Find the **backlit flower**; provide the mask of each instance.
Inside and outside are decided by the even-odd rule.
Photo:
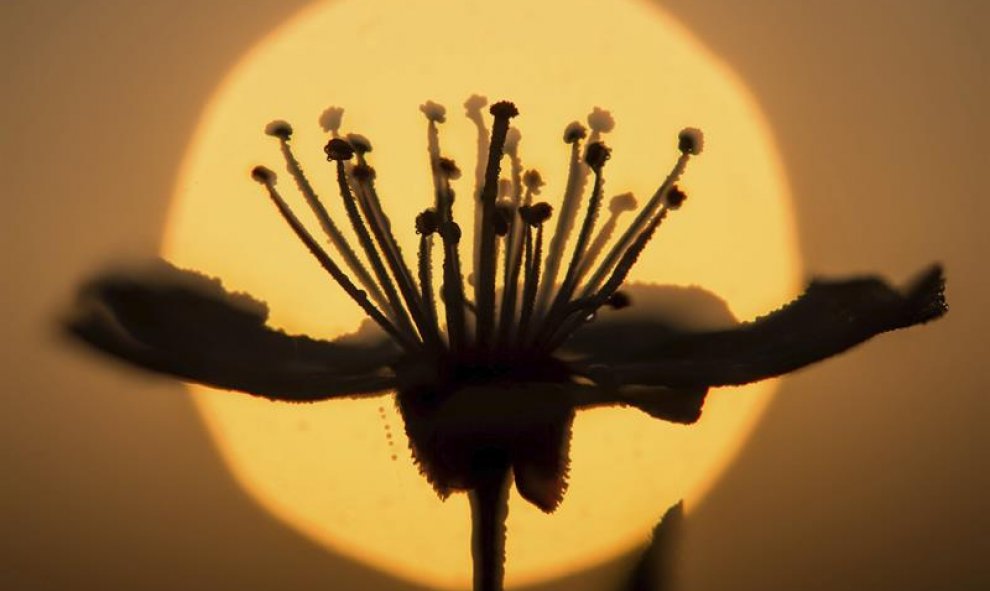
[[[158,261],[136,270],[99,276],[81,288],[68,327],[72,334],[100,350],[138,366],[185,380],[280,401],[300,402],[395,393],[416,463],[440,496],[467,490],[473,503],[477,588],[500,589],[506,489],[512,481],[524,498],[548,513],[559,505],[567,487],[569,433],[577,410],[609,405],[632,406],[660,420],[689,424],[699,420],[709,387],[744,384],[787,373],[846,350],[882,332],[926,322],[945,314],[942,270],[934,265],[901,289],[874,277],[813,281],[798,299],[752,322],[736,323],[721,300],[701,289],[625,283],[627,275],[667,217],[685,203],[686,194],[674,184],[703,146],[701,131],[686,128],[676,139],[680,155],[671,171],[620,234],[619,219],[638,205],[629,193],[611,198],[602,224],[603,177],[612,152],[600,138],[615,125],[608,113],[597,108],[588,119],[591,133],[576,121],[564,128],[563,139],[570,154],[565,192],[559,206],[535,200],[543,184],[540,172],[523,170],[518,152],[519,133],[509,126],[518,109],[507,101],[492,104],[490,135],[481,109],[488,101],[475,95],[465,106],[485,145],[473,198],[480,215],[474,216],[473,281],[467,283],[452,185],[461,171],[441,150],[438,126],[446,120],[446,109],[432,102],[424,103],[435,197],[415,220],[403,220],[394,226],[419,235],[418,254],[412,264],[403,256],[376,188],[367,137],[341,134],[342,109],[327,109],[321,123],[332,136],[325,148],[348,219],[333,220],[310,184],[291,149],[292,126],[279,120],[265,129],[279,143],[289,173],[336,252],[328,253],[283,200],[274,171],[258,166],[251,172],[286,222],[316,260],[369,318],[358,333],[327,342],[268,328],[266,305],[248,295],[226,292],[220,281]],[[434,259],[439,261],[439,292],[434,291]],[[350,225],[356,245],[338,226]]]

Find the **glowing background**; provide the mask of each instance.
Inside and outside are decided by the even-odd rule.
[[[425,146],[425,122],[417,106],[429,98],[449,107],[441,145],[467,171],[473,170],[475,129],[460,105],[473,92],[517,102],[525,166],[539,169],[548,183],[541,196],[558,205],[563,188],[568,148],[560,139],[565,124],[599,106],[610,109],[618,125],[605,139],[614,149],[605,177],[607,195],[630,191],[646,201],[676,158],[676,135],[687,124],[706,130],[706,151],[692,162],[682,184],[692,196],[690,204],[671,217],[638,264],[631,279],[702,286],[726,298],[739,318],[752,318],[790,300],[797,286],[796,256],[788,196],[776,154],[761,114],[738,80],[683,29],[654,7],[631,1],[614,2],[604,11],[598,2],[333,2],[306,11],[247,54],[208,105],[179,179],[165,247],[169,260],[222,277],[227,288],[250,293],[269,302],[273,324],[292,332],[331,337],[353,330],[362,316],[298,244],[246,170],[259,161],[283,171],[277,143],[260,131],[268,121],[281,117],[295,124],[293,147],[333,214],[343,219],[332,173],[322,157],[325,138],[316,121],[329,104],[345,106],[345,127],[371,138],[380,192],[406,254],[417,251],[412,219],[432,200]],[[430,585],[470,587],[469,516],[466,497],[458,494],[442,505],[411,462],[400,419],[388,398],[312,405],[276,405],[243,396],[201,391],[196,398],[225,458],[246,488],[283,520],[341,553]],[[509,516],[507,583],[516,584],[558,576],[619,555],[642,543],[664,510],[682,498],[694,505],[737,449],[774,386],[770,382],[745,388],[715,391],[706,405],[704,420],[690,428],[662,423],[634,410],[599,410],[580,414],[575,425],[569,493],[560,509],[550,518],[513,494]],[[469,172],[458,187],[458,219],[470,219]],[[295,198],[293,183],[284,173],[283,193]],[[397,437],[391,447],[385,436],[385,423]]]
[[[936,326],[889,337],[785,381],[750,441],[688,520],[683,588],[692,591],[777,589],[984,589],[990,586],[988,435],[990,375],[986,370],[990,291],[986,270],[988,202],[986,198],[989,79],[984,75],[990,40],[984,31],[990,5],[978,1],[749,0],[745,1],[663,0],[660,4],[740,74],[759,101],[778,139],[795,200],[802,264],[809,271],[832,274],[872,270],[902,278],[930,259],[942,259],[950,274],[951,315]],[[0,123],[4,184],[0,205],[0,266],[3,270],[0,373],[4,378],[0,435],[1,587],[16,589],[238,589],[304,588],[422,590],[317,547],[266,515],[226,474],[189,399],[178,386],[97,363],[54,337],[52,320],[80,279],[109,260],[156,253],[178,170],[205,103],[247,48],[306,3],[298,1],[121,2],[117,0],[0,2],[0,63],[5,73]],[[630,561],[618,560],[527,589],[545,591],[611,589]]]

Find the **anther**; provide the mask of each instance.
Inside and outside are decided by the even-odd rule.
[[[444,123],[446,111],[445,107],[432,101],[428,101],[419,107],[420,111],[426,116],[428,120],[437,123]]]
[[[428,236],[438,231],[439,225],[439,217],[437,211],[431,208],[423,211],[416,217],[415,224],[417,234]]]
[[[587,134],[586,128],[578,122],[574,121],[568,125],[565,129],[563,136],[565,143],[572,144],[585,138]]]
[[[437,165],[439,171],[445,175],[448,179],[455,180],[461,177],[461,172],[453,159],[443,157],[438,160]]]
[[[510,202],[501,202],[496,205],[496,214],[493,220],[496,235],[505,237],[508,234],[514,213],[514,209]]]
[[[445,243],[454,244],[459,243],[461,236],[461,230],[459,226],[456,222],[449,221],[441,223],[438,230]]]
[[[600,133],[609,133],[614,129],[615,123],[614,119],[609,111],[596,107],[592,111],[588,116],[587,121],[589,126],[593,132]]]
[[[354,148],[345,140],[338,138],[332,138],[326,145],[324,149],[328,161],[346,161],[351,159],[354,154]]]
[[[513,103],[509,101],[500,101],[495,103],[490,107],[489,111],[491,115],[497,118],[512,118],[518,115],[519,111]]]
[[[632,211],[637,207],[637,203],[633,193],[627,192],[613,197],[610,201],[609,206],[610,214],[617,215],[623,212]]]
[[[376,177],[376,172],[374,168],[367,164],[359,163],[354,166],[352,170],[352,174],[355,179],[362,182],[374,180]]]
[[[319,119],[320,126],[325,132],[337,134],[341,125],[344,109],[340,107],[331,106],[322,113]]]
[[[481,109],[488,104],[487,98],[476,94],[471,96],[465,101],[464,106],[467,116],[472,117],[477,115],[480,116]]]
[[[527,189],[534,195],[538,195],[542,186],[545,184],[539,172],[532,168],[523,175],[523,182]]]
[[[610,157],[611,150],[605,146],[602,142],[592,142],[587,148],[585,155],[585,162],[590,168],[596,172],[600,172],[605,163]]]
[[[370,140],[361,134],[350,133],[345,136],[347,141],[358,155],[362,155],[372,151],[372,146]]]
[[[288,141],[291,137],[293,130],[290,124],[283,120],[274,120],[265,127],[265,133],[270,136],[277,138],[284,141]]]
[[[704,139],[702,131],[696,128],[685,128],[678,134],[678,149],[685,154],[697,155],[701,153],[703,149]]]
[[[613,309],[620,310],[629,307],[632,302],[628,294],[622,291],[618,291],[614,293],[607,299],[606,304]]]
[[[664,198],[665,205],[671,210],[675,210],[681,207],[687,196],[685,192],[675,185],[667,193]]]
[[[536,227],[541,225],[545,222],[550,219],[553,209],[549,203],[543,202],[539,202],[529,206],[524,206],[520,208],[520,215],[525,223],[531,226]]]
[[[254,167],[251,171],[251,176],[253,180],[263,184],[273,184],[277,178],[275,173],[270,169],[264,166],[259,165]]]

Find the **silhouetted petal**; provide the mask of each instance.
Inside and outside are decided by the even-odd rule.
[[[634,291],[633,305],[625,310],[600,313],[601,319],[582,328],[567,345],[568,350],[583,355],[588,364],[600,364],[591,371],[591,377],[606,384],[660,386],[678,388],[744,384],[783,374],[842,352],[880,333],[930,321],[947,312],[942,269],[936,265],[921,274],[902,289],[896,289],[875,276],[842,280],[814,280],[799,298],[775,312],[732,328],[695,332],[677,324],[678,318],[663,315],[647,322],[640,315],[632,323],[620,317],[638,308]],[[670,295],[669,288],[653,288],[658,296]],[[638,305],[653,309],[653,297],[648,301],[640,300]]]
[[[221,389],[237,390],[276,400],[311,401],[334,397],[375,393],[395,386],[395,379],[388,367],[398,356],[398,350],[383,333],[367,324],[357,333],[330,342],[289,335],[266,326],[267,306],[249,296],[226,292],[219,281],[194,272],[181,270],[159,259],[139,269],[105,274],[87,283],[80,290],[66,328],[71,334],[110,355],[143,368]]]

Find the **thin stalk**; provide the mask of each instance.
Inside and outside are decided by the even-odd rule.
[[[505,522],[508,511],[509,471],[507,462],[501,461],[485,467],[482,480],[478,487],[468,493],[472,516],[472,546],[474,591],[503,591],[505,550],[506,531]]]

